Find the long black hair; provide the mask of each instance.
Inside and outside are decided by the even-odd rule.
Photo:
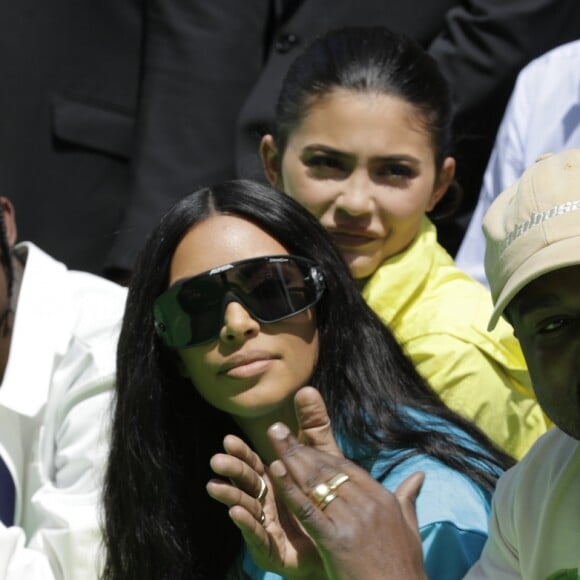
[[[444,159],[453,153],[454,144],[452,130],[454,107],[450,86],[442,74],[435,60],[413,39],[382,26],[350,27],[330,31],[315,40],[292,63],[283,81],[277,102],[273,130],[273,136],[280,158],[285,150],[291,132],[298,126],[314,104],[321,99],[339,89],[362,93],[379,94],[397,97],[414,107],[426,132],[430,136],[435,156],[435,167],[440,170]],[[447,194],[430,214],[435,219],[447,217],[457,208],[462,196],[461,188],[457,182],[453,181]]]
[[[373,449],[405,449],[409,454],[426,453],[467,475],[488,491],[494,487],[498,467],[508,467],[512,460],[494,448],[477,428],[448,409],[420,377],[388,329],[365,303],[350,276],[349,270],[326,231],[310,213],[291,198],[268,187],[240,179],[200,190],[177,202],[151,234],[139,258],[130,286],[123,326],[118,347],[116,395],[111,449],[104,493],[106,558],[105,579],[123,580],[223,578],[241,548],[241,535],[228,517],[226,508],[206,495],[205,485],[213,475],[209,467],[209,457],[221,450],[224,435],[231,432],[242,435],[228,415],[211,407],[177,371],[176,354],[164,349],[153,328],[153,302],[168,287],[170,262],[177,246],[189,229],[213,215],[226,214],[248,219],[281,243],[292,254],[309,258],[319,264],[326,281],[326,290],[316,307],[319,342],[319,358],[310,383],[321,390],[336,432]],[[401,411],[404,406],[449,421],[471,435],[482,447],[478,453],[444,430],[433,430]]]

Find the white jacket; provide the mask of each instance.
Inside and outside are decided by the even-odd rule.
[[[116,346],[126,299],[126,289],[92,274],[70,271],[31,243],[18,244],[16,251],[24,255],[26,262],[19,298],[8,363],[0,390],[0,453],[14,479],[16,488],[15,525],[8,528],[0,524],[0,579],[12,580],[65,579],[87,580],[98,576],[97,554],[101,546],[99,506],[103,471],[108,447],[108,425],[115,366]]]

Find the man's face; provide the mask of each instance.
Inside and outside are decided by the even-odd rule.
[[[573,437],[580,440],[580,265],[560,269],[546,274],[536,279],[521,290],[509,305],[507,313],[523,349],[536,395],[541,406],[552,421],[564,431]]]

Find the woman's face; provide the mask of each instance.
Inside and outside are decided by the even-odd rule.
[[[318,336],[314,308],[276,323],[261,324],[238,302],[230,302],[226,307],[219,336],[215,341],[178,351],[184,373],[189,377],[198,392],[211,405],[230,414],[242,422],[260,417],[277,417],[292,408],[293,395],[302,386],[307,384],[313,372],[318,354]],[[288,253],[283,246],[257,226],[239,217],[218,214],[196,225],[186,235],[177,247],[171,263],[170,284],[231,262],[262,256]]]
[[[271,135],[264,137],[261,148],[262,159],[268,176],[273,185],[289,194],[314,214],[331,234],[346,260],[355,279],[364,279],[372,275],[384,260],[403,251],[415,239],[424,213],[432,209],[444,194],[455,170],[453,158],[446,158],[440,171],[436,170],[433,144],[416,109],[401,99],[386,94],[362,93],[338,89],[312,103],[302,121],[289,135],[287,146],[280,159]]]

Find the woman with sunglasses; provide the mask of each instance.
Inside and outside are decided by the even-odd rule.
[[[436,578],[458,578],[478,556],[486,536],[491,493],[498,475],[513,461],[495,448],[479,430],[444,406],[417,373],[389,331],[363,301],[329,235],[311,214],[289,197],[253,182],[235,181],[195,192],[172,207],[149,237],[132,278],[119,345],[117,383],[110,458],[104,494],[107,580],[258,578],[324,578],[322,565],[310,540],[276,502],[267,467],[275,457],[267,436],[267,427],[282,420],[300,440],[309,440],[308,427],[294,412],[294,395],[304,385],[314,385],[324,397],[341,452],[362,466],[387,487],[393,489],[410,473],[420,469],[426,475],[417,508],[427,566]],[[348,481],[339,477],[318,495],[321,506],[335,499],[333,491]],[[260,527],[263,543],[243,544],[249,528]]]
[[[486,327],[492,308],[488,290],[458,269],[438,240],[434,220],[452,209],[459,189],[454,181],[455,160],[451,153],[452,100],[449,87],[432,58],[412,40],[381,27],[338,29],[318,39],[292,64],[280,90],[273,133],[262,139],[261,153],[267,177],[272,185],[296,199],[316,216],[333,237],[369,306],[389,325],[418,370],[448,406],[477,423],[498,446],[519,459],[547,428],[547,421],[534,396],[521,349],[510,325],[504,320],[490,333]]]

